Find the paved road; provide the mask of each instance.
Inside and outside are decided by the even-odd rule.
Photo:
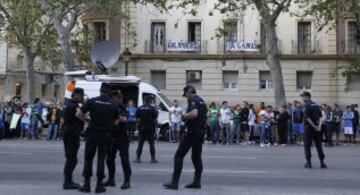
[[[234,195],[251,194],[329,194],[360,194],[360,146],[343,146],[335,148],[325,148],[329,169],[325,170],[320,169],[318,159],[314,158],[313,162],[314,168],[310,170],[302,168],[304,162],[303,155],[303,148],[298,146],[262,148],[255,146],[245,146],[233,145],[227,146],[204,144],[204,160],[205,172],[203,178],[203,189],[198,191],[184,189],[183,185],[191,181],[193,168],[189,156],[185,160],[180,190],[175,192],[162,189],[161,183],[169,179],[172,168],[172,159],[176,148],[176,144],[157,143],[157,153],[160,163],[155,165],[149,163],[150,159],[148,149],[145,145],[142,164],[132,164],[133,172],[132,189],[123,192],[119,188],[122,177],[119,159],[118,161],[117,187],[108,189],[107,194],[133,194],[140,195],[145,194],[149,195],[174,194]],[[63,191],[61,187],[63,179],[62,172],[64,160],[62,142],[32,141],[15,141],[0,141],[0,195],[46,195],[81,194],[76,191]],[[81,174],[83,162],[83,142],[79,157],[80,161],[74,173],[75,181],[82,181]],[[131,160],[135,157],[136,144],[131,144]],[[95,182],[93,177],[93,187]]]

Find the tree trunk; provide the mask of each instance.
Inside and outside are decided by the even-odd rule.
[[[267,20],[266,21],[266,53],[267,51],[266,64],[269,66],[271,74],[273,84],[273,88],[276,108],[280,108],[282,104],[286,102],[286,98],[285,93],[283,78],[281,63],[280,61],[281,53],[277,44],[278,44],[278,40],[277,35],[275,29],[276,25],[275,22],[270,19],[269,19]]]
[[[61,44],[63,52],[64,61],[65,67],[65,71],[70,71],[74,70],[75,66],[75,63],[74,56],[71,49],[70,38],[70,33],[64,32],[63,31],[60,35],[61,39]],[[58,31],[59,33],[61,32],[59,31]]]
[[[29,53],[30,52],[23,52],[25,53],[26,67],[26,80],[27,96],[27,100],[31,103],[34,101],[35,97],[35,81],[34,64],[35,57],[34,55]]]

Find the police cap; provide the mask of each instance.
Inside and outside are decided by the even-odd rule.
[[[185,97],[187,92],[189,92],[193,94],[196,94],[196,90],[192,85],[188,85],[184,87],[183,92],[184,90],[183,97]]]

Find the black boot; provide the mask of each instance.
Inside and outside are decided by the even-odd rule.
[[[125,190],[130,188],[130,182],[128,181],[124,181],[124,182],[121,187],[122,190]]]
[[[152,157],[151,163],[154,164],[158,163],[158,159],[157,161],[155,157],[153,159]]]
[[[91,178],[85,178],[83,185],[79,188],[79,191],[82,192],[89,193],[91,192],[90,179]]]
[[[166,189],[173,190],[178,190],[178,183],[177,182],[171,181],[172,182],[164,183],[163,185]]]
[[[320,165],[321,163],[321,167],[322,169],[326,169],[327,167],[327,166],[324,161],[325,160],[321,160]]]
[[[68,179],[70,180],[65,180],[63,184],[63,189],[66,190],[79,189],[80,185],[79,184],[74,182],[74,181],[71,180],[73,179]]]
[[[185,186],[185,188],[194,189],[201,189],[201,172],[195,172],[194,178],[193,182]]]
[[[115,179],[113,177],[109,177],[107,181],[104,181],[106,182],[102,184],[106,187],[109,186],[111,187],[115,187],[116,185]]]
[[[99,180],[100,181],[97,181],[95,192],[96,193],[101,193],[106,192],[106,188],[104,186],[103,182]]]
[[[306,164],[303,166],[306,168],[310,168],[308,169],[312,168],[312,165],[310,160],[307,160]]]

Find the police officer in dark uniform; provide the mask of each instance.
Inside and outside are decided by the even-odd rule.
[[[320,119],[322,115],[320,108],[316,103],[311,100],[311,95],[308,91],[304,91],[301,95],[304,105],[305,131],[304,138],[304,142],[305,156],[307,161],[305,165],[305,168],[312,168],[311,159],[311,150],[312,142],[314,141],[318,154],[320,160],[321,168],[327,168],[327,167],[324,161],[325,157],[322,146],[321,139],[321,134]]]
[[[65,154],[66,160],[64,169],[64,173],[65,181],[64,179],[63,189],[77,189],[81,186],[72,180],[72,174],[77,164],[77,156],[80,145],[80,133],[83,129],[84,125],[83,121],[82,121],[75,117],[75,115],[80,103],[83,103],[84,95],[84,90],[80,88],[75,88],[72,94],[72,99],[67,102],[63,111],[64,123],[64,131],[63,138]]]
[[[201,159],[202,151],[202,147],[206,130],[207,111],[207,107],[203,99],[196,95],[196,91],[194,87],[189,85],[184,88],[184,95],[182,95],[188,99],[188,106],[187,111],[182,117],[188,130],[186,135],[180,143],[175,155],[174,160],[174,171],[172,176],[172,180],[168,183],[164,183],[163,186],[167,189],[178,190],[178,185],[179,179],[182,171],[183,165],[183,160],[187,153],[192,147],[192,160],[195,170],[194,178],[193,182],[185,186],[186,188],[199,189],[201,188],[201,177],[203,169],[202,158]]]
[[[129,160],[129,141],[127,133],[127,121],[129,114],[123,102],[123,96],[121,91],[114,91],[111,96],[113,101],[118,107],[119,112],[120,116],[120,120],[118,125],[114,125],[111,132],[112,136],[112,142],[108,146],[108,154],[106,159],[109,175],[108,180],[103,184],[106,186],[115,186],[115,174],[116,168],[115,161],[117,153],[119,150],[123,170],[124,178],[124,182],[120,189],[126,189],[130,188],[130,184],[131,168]]]
[[[146,140],[149,142],[151,158],[151,163],[158,163],[155,156],[155,138],[154,136],[157,124],[158,112],[152,105],[151,107],[151,102],[152,98],[150,96],[146,96],[144,99],[144,104],[137,109],[136,115],[139,125],[139,140],[138,147],[136,153],[137,153],[137,157],[135,161],[133,162],[137,163],[141,163],[141,157],[144,141]]]
[[[105,158],[107,151],[107,144],[111,141],[111,137],[110,130],[114,124],[119,123],[119,113],[117,107],[111,100],[109,96],[111,91],[111,89],[109,85],[103,83],[100,90],[100,96],[91,99],[86,102],[81,108],[77,110],[76,116],[81,120],[90,122],[87,131],[85,150],[85,158],[83,174],[84,178],[85,178],[84,183],[79,189],[79,191],[84,192],[91,192],[90,179],[92,175],[92,168],[93,160],[97,150],[98,153],[97,172],[97,183],[95,191],[97,193],[101,193],[106,191],[102,182],[105,176],[104,174]],[[90,112],[90,120],[86,118],[86,113]]]

